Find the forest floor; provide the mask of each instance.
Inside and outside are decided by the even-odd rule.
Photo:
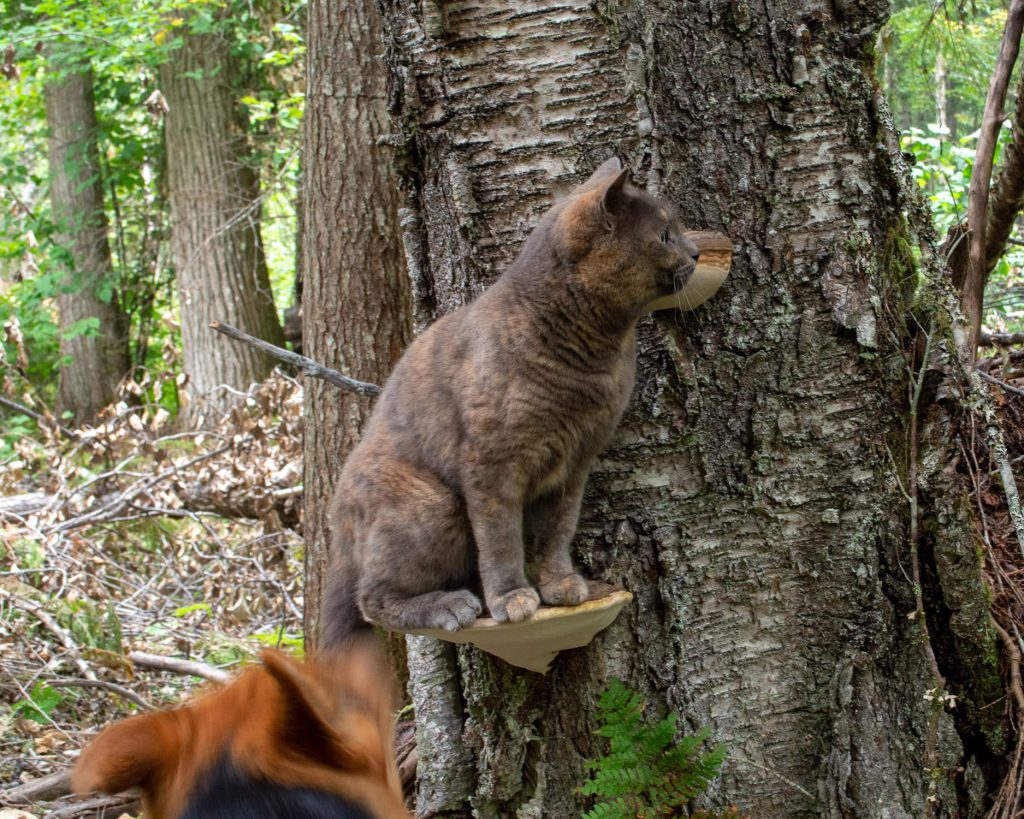
[[[126,400],[111,408],[100,425],[67,435],[44,423],[41,434],[22,438],[0,468],[0,817],[39,816],[76,817],[99,815],[97,804],[68,799],[66,773],[82,747],[105,725],[116,719],[180,703],[213,678],[251,660],[266,645],[301,651],[303,551],[300,527],[302,389],[292,380],[277,374],[254,392],[215,428],[201,434],[175,431],[166,412],[131,397],[154,393],[149,384],[129,385]],[[154,668],[148,654],[197,662],[192,674]],[[133,808],[105,803],[108,817]]]
[[[128,384],[125,396],[97,426],[62,434],[55,423],[42,423],[37,434],[22,438],[0,468],[0,818],[126,816],[137,814],[137,801],[70,797],[67,774],[79,752],[102,727],[119,718],[180,704],[217,678],[254,659],[268,645],[301,652],[303,552],[301,533],[302,389],[291,379],[277,373],[211,430],[200,433],[175,431],[168,413],[138,398],[160,392],[160,384]],[[980,435],[966,429],[960,466],[974,486],[975,529],[997,621],[1024,651],[1024,557],[1017,543],[996,468]],[[1008,357],[983,364],[989,376],[1004,383],[992,387],[1014,465],[1024,462],[1024,374]],[[160,657],[170,659],[175,671],[153,667]]]

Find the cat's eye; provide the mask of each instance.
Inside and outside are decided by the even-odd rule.
[[[669,231],[665,228],[660,235],[660,241],[664,244],[669,244]]]

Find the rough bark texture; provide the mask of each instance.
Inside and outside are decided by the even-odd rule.
[[[591,479],[576,545],[577,557],[592,576],[620,584],[636,594],[633,607],[587,649],[564,653],[546,678],[517,670],[472,649],[428,649],[420,639],[410,641],[413,698],[418,710],[420,816],[578,817],[584,759],[600,751],[593,735],[593,701],[612,675],[644,693],[652,714],[674,709],[688,728],[709,725],[732,759],[707,801],[738,804],[755,817],[916,817],[926,815],[927,763],[939,769],[937,815],[975,815],[984,781],[948,714],[940,714],[933,736],[936,754],[925,760],[931,710],[922,697],[934,684],[913,622],[914,594],[907,580],[906,509],[885,445],[901,450],[906,399],[905,364],[900,349],[912,271],[883,122],[873,96],[872,44],[887,12],[883,3],[706,1],[685,7],[656,0],[624,2],[385,1],[394,115],[404,137],[409,197],[401,218],[418,323],[444,313],[478,293],[516,253],[525,235],[551,201],[614,152],[632,164],[638,182],[676,202],[690,227],[725,231],[737,243],[732,276],[718,297],[692,315],[659,314],[640,323],[640,374],[631,409]],[[948,529],[946,569],[928,569],[933,594],[960,578],[962,598],[946,597],[988,652],[980,587],[976,559],[961,518],[951,515],[931,530]]]
[[[259,178],[250,160],[247,136],[237,101],[240,93],[233,85],[238,70],[229,52],[229,43],[218,33],[185,35],[182,45],[160,69],[161,86],[169,108],[166,118],[167,161],[172,221],[172,251],[176,270],[185,372],[188,376],[189,420],[195,424],[209,423],[238,400],[232,390],[244,390],[267,375],[274,363],[263,353],[213,333],[209,323],[217,319],[279,346],[284,340],[274,305],[260,237]]]
[[[386,73],[379,57],[382,37],[380,19],[372,0],[314,0],[308,8],[307,87],[303,157],[303,281],[302,300],[303,352],[311,358],[355,378],[381,384],[410,338],[408,278],[405,274],[397,218],[398,191],[391,151],[377,144],[387,130]],[[315,640],[328,540],[331,493],[342,464],[371,410],[371,399],[356,396],[312,378],[305,382],[305,430],[304,535],[306,546],[306,635]]]
[[[91,70],[71,70],[55,73],[46,83],[44,91],[49,140],[50,191],[51,213],[57,229],[55,240],[67,272],[57,299],[62,334],[60,352],[72,360],[61,368],[57,410],[72,412],[76,425],[93,419],[97,412],[113,400],[117,384],[129,369],[128,324],[116,298],[102,189],[97,140],[97,123],[93,94],[93,78]],[[99,320],[98,333],[75,332],[76,325],[91,317]]]

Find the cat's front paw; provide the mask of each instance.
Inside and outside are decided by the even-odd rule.
[[[488,599],[488,608],[492,618],[501,623],[509,622],[513,623],[520,622],[530,617],[539,608],[540,598],[535,590],[530,587],[516,588],[504,594]]]
[[[545,604],[556,606],[575,606],[587,600],[589,596],[588,582],[576,572],[559,578],[541,582],[539,586],[541,598]]]
[[[472,624],[482,610],[482,604],[478,597],[467,590],[459,590],[442,594],[438,599],[429,615],[429,627],[453,632]]]

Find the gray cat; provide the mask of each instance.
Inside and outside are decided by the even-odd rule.
[[[475,301],[438,320],[411,344],[388,380],[363,437],[344,465],[334,501],[332,558],[322,616],[322,646],[336,646],[370,621],[398,630],[437,628],[455,631],[471,623],[482,612],[481,593],[491,616],[500,622],[518,622],[531,616],[541,604],[576,605],[588,598],[588,584],[572,564],[569,548],[576,528],[586,478],[625,410],[635,381],[636,323],[650,301],[682,288],[694,269],[699,250],[684,234],[673,206],[631,186],[619,160],[612,158],[544,216],[509,269]],[[536,590],[524,571],[527,553],[536,564]]]

